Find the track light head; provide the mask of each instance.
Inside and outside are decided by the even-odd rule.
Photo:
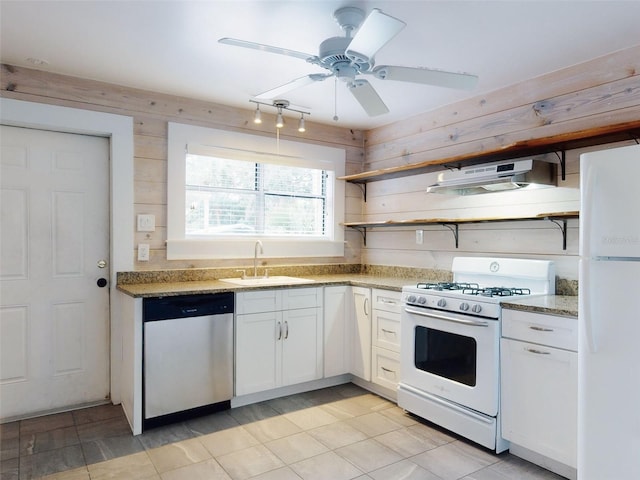
[[[302,133],[306,131],[305,122],[303,114],[302,113],[298,123],[298,132]]]
[[[261,113],[259,106],[258,104],[255,112],[254,115],[254,120],[253,120],[255,124],[262,124]]]

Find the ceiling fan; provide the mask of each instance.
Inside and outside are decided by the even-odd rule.
[[[345,37],[332,37],[325,40],[319,45],[319,55],[315,55],[288,49],[227,37],[219,39],[219,43],[264,51],[298,58],[326,69],[330,73],[313,73],[296,79],[255,96],[256,100],[268,100],[280,98],[283,94],[307,85],[333,77],[344,81],[355,98],[370,117],[388,113],[388,108],[370,83],[359,75],[370,75],[381,80],[390,80],[463,89],[472,89],[476,84],[479,77],[465,73],[457,73],[424,68],[386,65],[375,66],[375,54],[407,25],[402,21],[387,14],[378,9],[373,9],[366,18],[363,9],[347,6],[334,11],[334,18],[345,33]]]

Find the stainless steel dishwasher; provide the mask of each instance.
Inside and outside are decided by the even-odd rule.
[[[234,294],[230,292],[215,294],[189,295],[143,299],[143,429],[223,409],[229,408],[233,390],[233,326]]]

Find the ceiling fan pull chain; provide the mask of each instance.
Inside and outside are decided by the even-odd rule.
[[[334,115],[333,120],[337,122],[339,118],[337,114],[337,77],[334,77]]]

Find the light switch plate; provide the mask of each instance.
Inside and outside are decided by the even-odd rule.
[[[137,217],[137,232],[151,232],[155,231],[155,215],[149,214],[138,214]]]
[[[149,244],[138,244],[138,261],[149,261],[150,253],[150,248]]]

